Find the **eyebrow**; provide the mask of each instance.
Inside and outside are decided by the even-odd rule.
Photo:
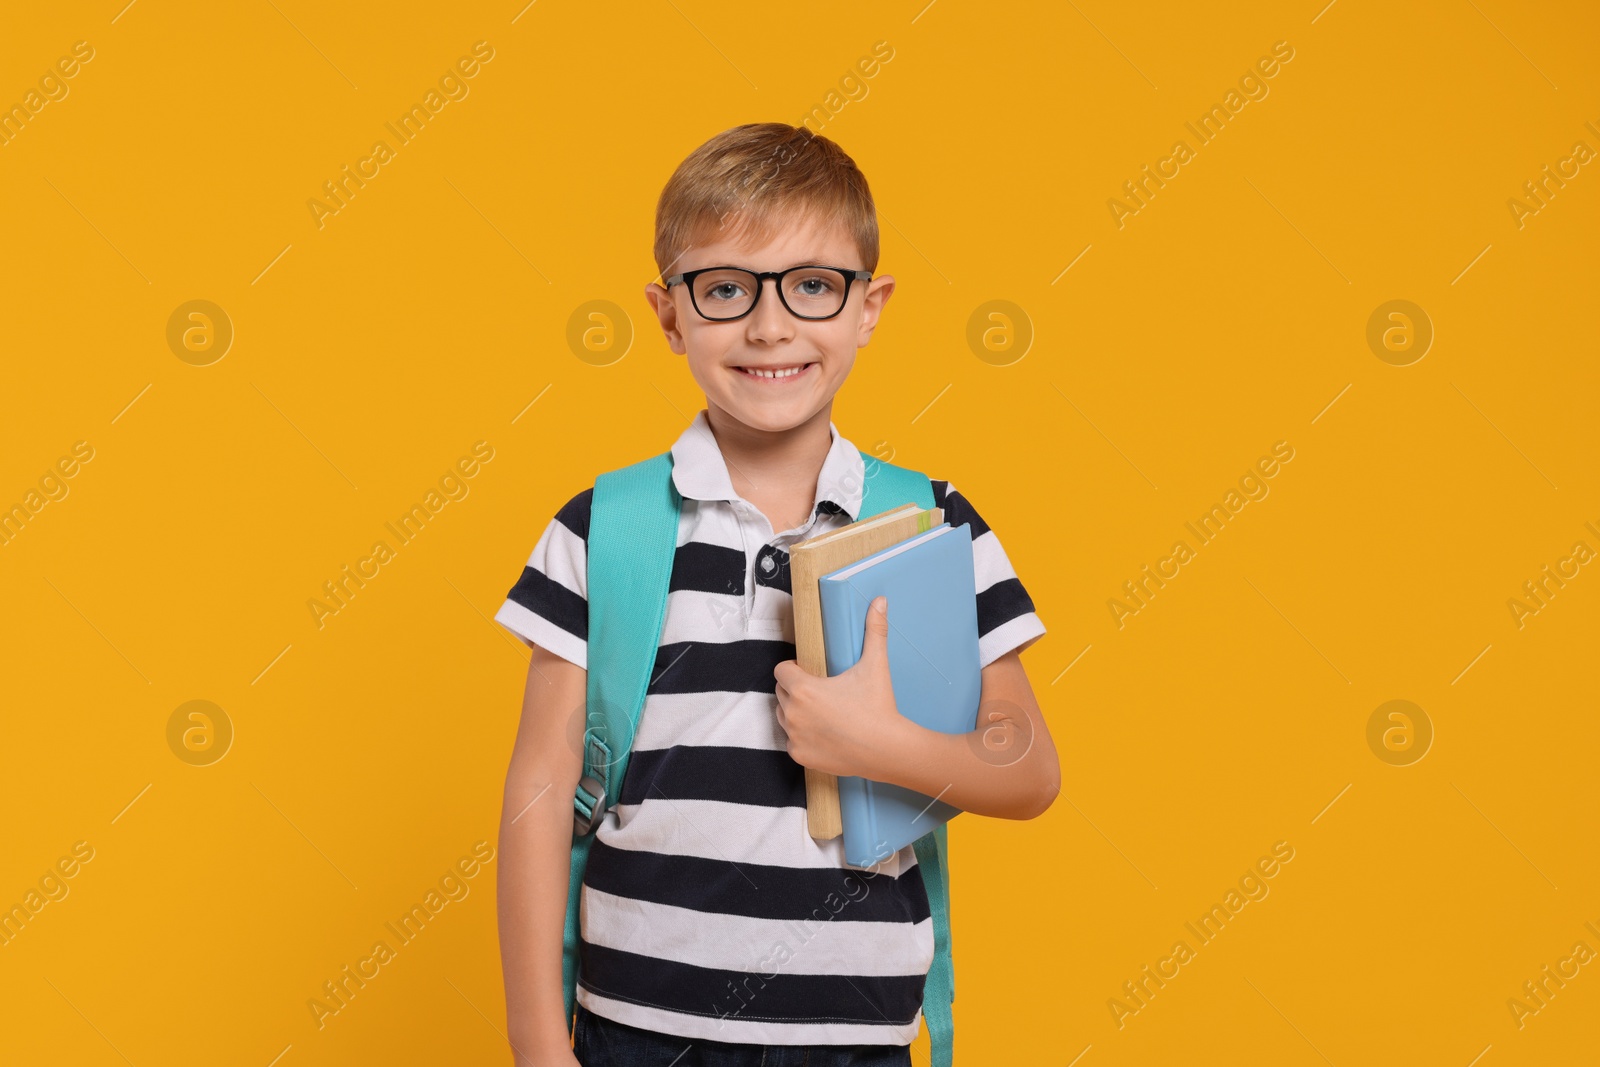
[[[803,266],[833,266],[824,258],[814,257],[795,261],[782,268],[777,269],[781,271]],[[754,272],[754,268],[743,267],[738,264],[724,261],[713,266],[724,267],[736,267]]]

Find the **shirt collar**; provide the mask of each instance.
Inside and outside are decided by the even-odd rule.
[[[673,459],[672,477],[676,488],[682,497],[703,500],[728,501],[742,499],[732,486],[726,463],[709,424],[707,410],[702,408],[670,449]],[[863,498],[865,470],[861,452],[829,422],[831,443],[819,474],[813,510],[824,500],[829,500],[843,509],[852,522],[856,520]]]

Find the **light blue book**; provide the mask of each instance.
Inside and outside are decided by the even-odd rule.
[[[927,728],[947,733],[966,733],[975,729],[981,694],[981,673],[976,612],[975,577],[970,527],[941,524],[819,578],[827,673],[833,677],[857,663],[863,652],[865,622],[871,601],[881,594],[888,599],[887,649],[893,693],[900,713]],[[838,783],[846,863],[869,868],[962,812],[960,808],[909,789],[856,776],[839,776]]]

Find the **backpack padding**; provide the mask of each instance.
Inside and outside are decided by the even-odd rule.
[[[664,622],[681,501],[671,477],[671,451],[597,477],[593,492],[587,552],[588,647],[584,747],[585,773],[600,779],[607,808],[618,803],[639,715],[642,711]],[[579,906],[584,868],[594,832],[574,837],[563,945],[565,1006],[570,1034],[574,1019],[579,932]],[[585,815],[586,800],[581,786],[573,801],[578,812]]]

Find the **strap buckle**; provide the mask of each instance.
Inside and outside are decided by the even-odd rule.
[[[574,836],[581,837],[591,832],[601,822],[606,810],[605,787],[600,780],[590,775],[585,775],[580,781],[574,795]]]

